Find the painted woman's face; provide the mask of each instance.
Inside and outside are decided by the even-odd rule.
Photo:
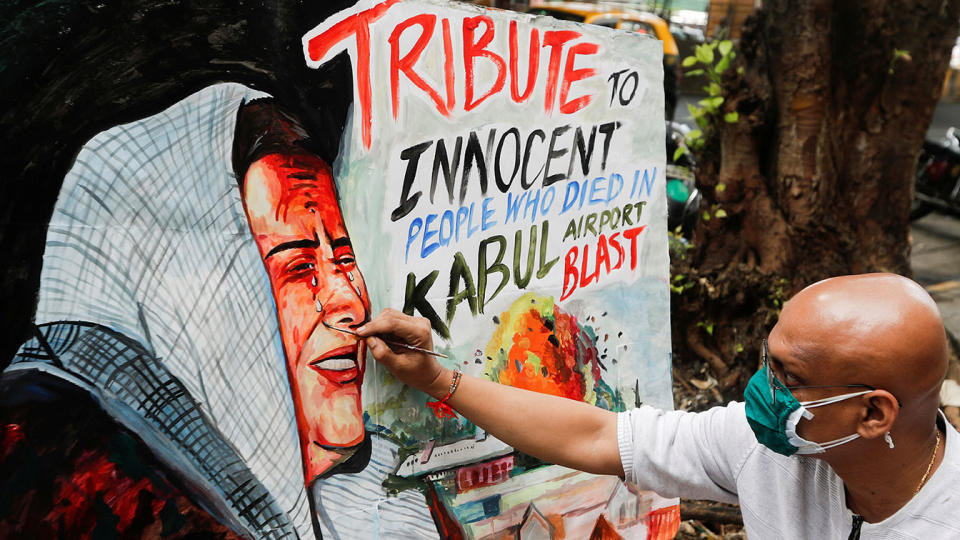
[[[365,322],[370,311],[367,294],[341,214],[329,165],[315,156],[300,153],[291,155],[270,154],[253,163],[245,175],[243,198],[247,218],[269,277],[277,311],[295,409],[307,483],[350,454],[350,448],[362,442],[364,436],[361,397],[365,350],[364,344],[352,335],[332,329],[326,325],[353,329]]]

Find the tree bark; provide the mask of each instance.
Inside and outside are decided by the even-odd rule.
[[[697,181],[703,195],[702,214],[693,234],[693,248],[672,261],[673,271],[696,283],[694,288],[673,295],[674,346],[676,357],[705,360],[728,398],[736,398],[757,365],[760,340],[774,324],[784,301],[804,286],[833,275],[883,271],[910,275],[908,213],[917,156],[936,104],[960,20],[960,0],[922,0],[905,7],[895,0],[767,0],[745,29],[735,64],[743,69],[725,71],[723,113],[737,111],[740,120],[731,124],[713,118],[704,135],[708,141],[698,157]],[[723,208],[726,217],[715,216]]]

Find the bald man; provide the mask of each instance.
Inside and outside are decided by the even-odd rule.
[[[406,383],[447,403],[467,418],[515,448],[554,463],[594,473],[618,475],[663,495],[739,503],[748,537],[757,539],[960,538],[960,521],[955,516],[953,495],[960,484],[960,448],[956,432],[938,412],[938,392],[947,367],[946,337],[938,308],[926,292],[911,280],[890,273],[835,277],[807,287],[785,305],[778,323],[763,342],[761,368],[749,382],[744,401],[698,413],[659,410],[646,406],[618,414],[573,401],[513,388],[449,371],[429,355],[390,349],[378,336],[389,336],[424,348],[432,348],[429,322],[388,310],[360,329],[375,358]]]

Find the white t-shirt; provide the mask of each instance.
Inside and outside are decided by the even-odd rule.
[[[747,534],[753,540],[780,539],[848,539],[853,522],[853,513],[846,507],[843,483],[828,464],[819,459],[803,456],[782,456],[759,444],[746,420],[744,403],[734,403],[699,413],[660,410],[647,406],[618,414],[618,444],[625,476],[643,489],[650,489],[662,495],[715,500],[740,505]],[[944,460],[917,495],[890,517],[878,523],[862,523],[860,539],[943,539],[960,537],[960,443],[957,432],[941,418],[946,430]]]

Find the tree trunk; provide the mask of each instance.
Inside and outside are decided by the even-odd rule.
[[[678,358],[697,358],[707,362],[726,398],[736,398],[757,365],[759,343],[775,322],[783,301],[809,283],[834,275],[882,271],[909,275],[909,209],[917,156],[936,104],[960,18],[960,0],[920,0],[908,8],[893,0],[767,0],[745,29],[736,63],[744,69],[725,71],[723,112],[739,112],[735,124],[713,119],[705,132],[707,143],[698,156],[697,181],[704,197],[691,249],[672,262],[674,272],[697,285],[673,296],[674,349]]]

